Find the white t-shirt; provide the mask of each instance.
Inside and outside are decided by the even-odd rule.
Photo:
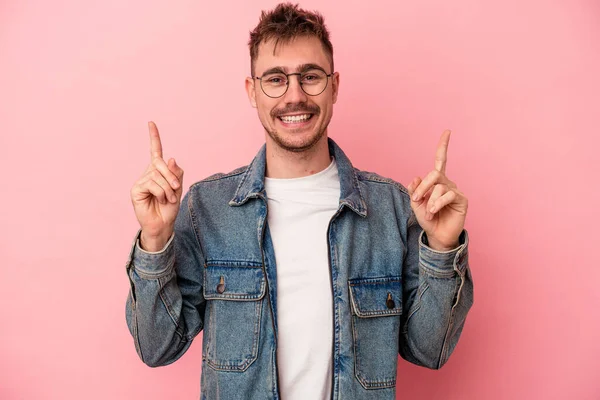
[[[340,186],[335,158],[325,170],[306,177],[286,179],[265,178],[265,187],[268,199],[268,222],[275,253],[277,277],[278,361],[280,392],[283,400],[329,399],[331,394],[333,336],[332,293],[327,244],[327,230],[329,222],[339,206]]]

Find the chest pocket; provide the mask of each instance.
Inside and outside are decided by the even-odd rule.
[[[392,277],[370,278],[348,280],[352,314],[352,329],[355,360],[355,377],[365,389],[377,389],[395,387],[396,382],[400,325],[400,317],[402,313],[402,294],[401,279],[398,275]]]
[[[225,263],[207,263],[204,269],[204,279],[203,292],[207,305],[204,333],[205,337],[204,342],[203,357],[209,366],[215,369],[236,372],[243,372],[257,359],[258,351],[263,303],[266,287],[265,277],[261,266],[234,262]]]

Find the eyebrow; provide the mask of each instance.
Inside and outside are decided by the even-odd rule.
[[[316,69],[321,70],[326,73],[326,72],[323,67],[317,64],[311,63],[307,63],[305,64],[301,64],[296,67],[296,71],[301,73],[307,71],[307,70]],[[267,70],[262,74],[263,76],[267,74],[276,73],[282,73],[287,74],[289,70],[288,69],[287,67],[283,66],[277,66]]]

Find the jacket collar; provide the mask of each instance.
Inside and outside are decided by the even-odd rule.
[[[338,145],[330,138],[328,138],[328,145],[330,154],[334,156],[336,161],[340,182],[340,207],[345,205],[361,216],[366,217],[367,213],[367,209],[365,200],[358,184],[358,179],[356,172],[349,159]],[[230,206],[240,206],[244,204],[251,198],[255,198],[259,197],[266,200],[266,193],[264,189],[264,180],[266,161],[266,144],[264,144],[259,151],[251,163],[243,173],[240,182],[234,196],[229,203]]]

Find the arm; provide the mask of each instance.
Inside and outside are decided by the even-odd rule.
[[[131,286],[126,303],[126,318],[129,329],[133,337],[137,353],[144,363],[153,367],[170,364],[182,356],[191,344],[193,339],[203,328],[205,302],[202,289],[202,268],[204,264],[204,258],[196,235],[191,216],[191,196],[189,190],[182,200],[175,222],[173,235],[162,250],[158,252],[144,251],[139,245],[140,229],[134,240],[126,267]]]
[[[473,303],[473,282],[468,263],[468,233],[464,229],[459,237],[459,247],[446,251],[437,251],[428,246],[426,234],[417,222],[415,216],[412,212],[408,222],[408,247],[403,269],[403,302],[405,311],[402,315],[400,341],[400,355],[409,362],[432,369],[439,369],[445,364],[456,346],[463,328],[467,314]]]

